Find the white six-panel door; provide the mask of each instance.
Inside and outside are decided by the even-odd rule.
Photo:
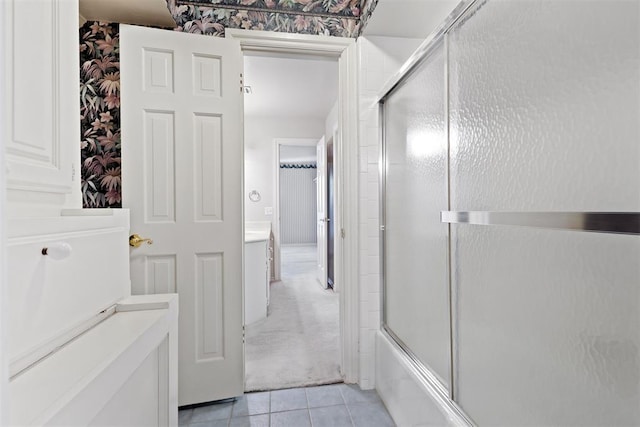
[[[180,298],[179,331],[179,405],[185,405],[242,395],[244,386],[242,291],[242,250],[243,238],[242,193],[243,169],[241,72],[242,57],[238,41],[126,25],[122,25],[120,32],[121,44],[123,205],[131,210],[131,232],[154,241],[131,250],[132,293],[139,294],[177,292]]]

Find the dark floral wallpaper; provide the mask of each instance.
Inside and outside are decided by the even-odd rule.
[[[354,17],[358,17],[360,13],[360,6],[361,0],[259,0],[176,0],[180,4],[187,4],[205,6],[210,6],[234,9],[257,9],[294,14],[299,13],[327,15],[340,15]]]
[[[363,3],[360,17],[359,34],[360,35],[366,26],[373,12],[377,5],[379,0],[363,0]]]
[[[346,37],[355,37],[359,34],[360,16],[359,0],[207,0],[198,2],[189,0],[167,0],[169,9],[177,24],[176,30],[186,32],[218,36],[224,36],[225,28],[235,28],[306,34]]]
[[[119,35],[119,25],[95,22],[87,22],[80,30],[80,63],[81,151],[82,169],[81,173],[83,200],[83,207],[88,208],[121,207],[121,183],[120,90]]]

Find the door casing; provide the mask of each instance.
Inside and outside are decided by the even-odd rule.
[[[344,382],[356,384],[359,380],[359,297],[358,244],[359,240],[358,215],[358,129],[359,121],[358,108],[357,55],[355,39],[249,30],[227,29],[224,36],[239,40],[243,52],[257,52],[277,54],[329,57],[338,59],[339,69],[338,110],[338,129],[339,137],[334,148],[337,160],[334,165],[336,207],[335,220],[336,240],[335,269],[335,280],[341,293],[340,300],[341,365]]]

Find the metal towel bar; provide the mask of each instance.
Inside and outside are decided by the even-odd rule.
[[[640,212],[507,212],[485,211],[441,211],[441,222],[456,224],[494,225],[524,226],[529,227],[581,231],[620,234],[640,235]]]

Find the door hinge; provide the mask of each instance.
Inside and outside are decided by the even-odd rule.
[[[245,331],[245,327],[243,324],[242,330],[242,334],[243,344],[245,343],[245,339],[246,335]]]
[[[240,92],[243,93],[244,91],[243,79],[243,75],[244,74],[240,73]]]
[[[75,181],[75,177],[76,173],[75,164],[72,163],[71,166],[71,180],[72,182]]]
[[[344,239],[346,234],[344,229],[342,227],[340,232],[341,238],[343,238]]]

